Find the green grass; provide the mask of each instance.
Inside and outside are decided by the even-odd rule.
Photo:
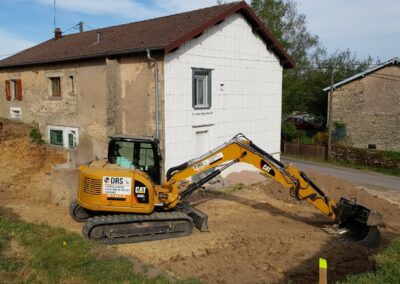
[[[19,221],[14,221],[0,214],[0,282],[5,283],[10,282],[17,283],[24,282],[57,283],[154,283],[160,284],[165,283],[200,283],[196,280],[190,279],[180,282],[173,281],[164,275],[159,275],[154,278],[148,278],[145,272],[139,274],[133,270],[134,265],[138,265],[139,261],[121,256],[113,248],[87,241],[77,234],[68,232],[61,228],[54,228],[44,224],[32,224]]]
[[[331,160],[333,161],[324,161],[328,163],[346,167],[357,169],[372,171],[395,176],[400,176],[400,169],[395,168],[379,167],[365,166],[360,164],[352,163],[345,161]]]
[[[392,151],[385,151],[384,154],[387,158],[394,160],[400,161],[400,152]]]
[[[361,274],[348,277],[346,281],[342,282],[348,284],[377,284],[383,283],[387,284],[394,283],[392,284],[399,283],[400,279],[400,238],[397,238],[392,242],[390,246],[386,248],[383,252],[378,255],[376,259],[377,263],[377,267],[376,271],[372,272],[368,272]]]
[[[400,169],[395,168],[379,167],[374,167],[362,165],[361,164],[351,163],[346,161],[332,160],[330,161],[313,158],[309,157],[290,154],[283,154],[283,158],[284,156],[291,157],[297,159],[316,162],[318,163],[331,165],[335,165],[345,167],[362,170],[377,172],[389,175],[398,176],[400,176]]]

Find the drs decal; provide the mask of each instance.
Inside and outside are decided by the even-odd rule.
[[[139,203],[149,203],[149,194],[148,189],[144,184],[139,181],[135,181],[134,186],[134,193]]]
[[[272,176],[275,176],[275,174],[274,170],[270,167],[268,163],[263,160],[261,160],[261,165],[260,165],[262,169],[263,170]]]

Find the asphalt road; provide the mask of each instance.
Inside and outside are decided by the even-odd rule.
[[[326,164],[307,161],[290,158],[286,157],[282,157],[281,160],[285,163],[291,163],[298,167],[301,170],[307,172],[308,170],[317,171],[343,179],[351,182],[356,184],[363,185],[371,187],[377,187],[384,188],[397,191],[400,193],[400,177],[386,175],[378,173],[336,166],[326,165]]]

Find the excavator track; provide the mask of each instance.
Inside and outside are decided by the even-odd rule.
[[[171,238],[181,237],[191,235],[193,228],[193,219],[183,212],[157,212],[150,215],[128,214],[112,215],[98,216],[88,219],[83,228],[83,233],[86,238],[92,240],[107,244],[112,244],[133,243]]]

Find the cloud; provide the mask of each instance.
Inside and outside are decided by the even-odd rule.
[[[1,29],[0,30],[0,42],[5,43],[0,45],[0,60],[12,55],[20,51],[35,45],[36,43],[32,42],[21,37],[16,36]]]
[[[158,11],[148,8],[144,5],[137,1],[133,0],[57,0],[56,5],[57,9],[64,9],[73,12],[77,12],[85,14],[94,15],[112,15],[136,19],[140,19],[159,16],[160,15]],[[35,0],[39,3],[53,6],[54,0]]]

